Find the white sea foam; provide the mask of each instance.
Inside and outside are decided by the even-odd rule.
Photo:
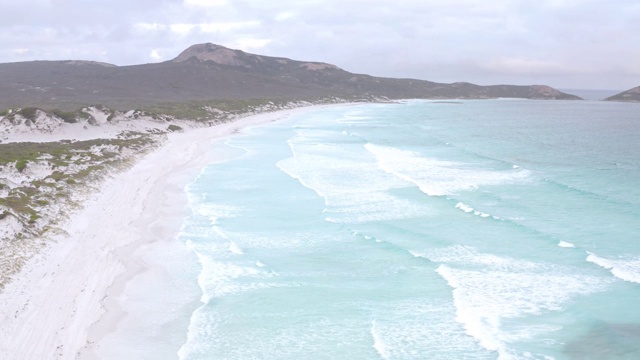
[[[329,197],[349,193],[356,191],[384,191],[394,188],[407,187],[407,183],[397,180],[382,172],[376,171],[375,159],[362,150],[361,145],[337,144],[307,144],[304,139],[294,137],[288,141],[294,157],[280,161],[277,165],[285,172],[324,197]]]
[[[206,304],[213,298],[221,297],[227,295],[247,291],[270,287],[283,286],[289,286],[286,284],[260,281],[275,275],[275,273],[257,269],[250,266],[241,266],[228,261],[224,261],[214,260],[208,255],[195,251],[199,262],[201,266],[201,271],[198,277],[198,283],[202,291],[201,302]],[[250,279],[255,279],[252,281],[247,281]]]
[[[189,325],[187,333],[187,340],[180,348],[177,353],[179,360],[184,360],[188,358],[193,353],[199,351],[199,343],[198,338],[204,333],[209,333],[208,329],[211,325],[207,323],[205,318],[200,315],[203,311],[202,307],[192,313],[190,318]]]
[[[229,243],[229,245],[228,250],[232,253],[238,255],[243,255],[244,253],[242,249],[234,242],[233,241]]]
[[[499,352],[502,358],[510,358],[514,351],[508,346],[511,341],[530,339],[545,331],[553,331],[554,327],[546,327],[526,329],[516,332],[511,329],[506,329],[503,323],[504,319],[530,316],[563,309],[565,303],[576,296],[604,290],[609,281],[598,277],[580,274],[577,269],[550,264],[519,260],[479,252],[474,248],[463,246],[452,247],[424,252],[413,252],[414,254],[442,264],[436,270],[453,289],[454,302],[456,309],[456,320],[464,325],[467,334],[477,339],[485,349]]]
[[[453,289],[454,303],[457,309],[456,320],[463,324],[467,334],[477,339],[484,348],[498,352],[507,359],[512,351],[509,348],[509,342],[516,340],[526,340],[540,335],[539,331],[554,330],[553,327],[523,330],[518,334],[504,327],[501,320],[540,314],[550,311],[560,311],[568,300],[578,295],[588,294],[603,289],[603,281],[593,277],[576,275],[565,275],[553,269],[547,272],[513,272],[486,270],[463,270],[440,264],[437,271]]]
[[[542,265],[534,262],[523,260],[516,261],[512,259],[495,255],[494,254],[482,253],[473,247],[460,245],[449,246],[451,247],[431,249],[424,251],[411,251],[412,255],[425,258],[433,262],[444,263],[451,265],[460,265],[464,266],[473,265],[487,267],[494,269],[506,271],[539,270]]]
[[[458,202],[455,207],[465,212],[469,213],[475,210],[471,207],[461,202]]]
[[[260,251],[266,249],[290,249],[300,247],[313,247],[319,245],[324,245],[333,242],[340,241],[335,236],[317,232],[306,232],[302,231],[298,232],[293,231],[281,233],[260,234],[256,233],[227,231],[228,238],[233,239],[233,242],[243,251]]]
[[[237,216],[241,213],[241,209],[239,207],[235,206],[220,204],[214,204],[198,201],[191,204],[191,207],[194,212],[199,215],[205,217],[209,219],[212,225],[216,225],[219,219],[224,218],[232,218]]]
[[[377,329],[376,320],[372,321],[371,334],[373,338],[374,342],[373,347],[378,353],[382,359],[389,359],[390,357],[388,346],[384,341],[379,333]]]
[[[416,217],[430,214],[431,210],[425,205],[391,195],[390,190],[407,187],[411,184],[378,169],[375,158],[359,144],[346,143],[332,144],[317,143],[313,136],[313,132],[309,131],[302,137],[298,135],[288,140],[293,156],[276,163],[279,168],[306,187],[313,190],[325,200],[327,220],[332,222],[355,223]],[[338,132],[334,136],[342,136]]]
[[[468,205],[461,202],[458,202],[455,206],[455,208],[459,209],[467,213],[472,213],[477,216],[479,216],[483,218],[486,218],[491,216],[490,214],[479,211]]]
[[[602,267],[608,270],[617,278],[629,282],[640,283],[640,258],[622,259],[609,259],[598,256],[592,253],[588,253],[586,260]]]
[[[413,218],[432,214],[432,210],[424,205],[407,200],[398,198],[383,192],[373,193],[357,192],[353,194],[346,194],[341,198],[335,198],[332,202],[332,206],[327,206],[326,211],[327,215],[326,220],[330,222],[341,223],[362,223],[376,221],[382,221],[398,219]]]
[[[254,266],[246,266],[234,263],[232,259],[237,259],[236,254],[242,251],[234,242],[226,243],[196,243],[187,239],[187,245],[196,255],[201,268],[198,278],[198,283],[201,290],[201,296],[200,301],[205,304],[191,314],[187,340],[178,352],[178,358],[183,359],[189,358],[194,353],[198,353],[211,344],[211,334],[215,333],[217,326],[217,319],[213,318],[207,305],[212,299],[239,293],[258,290],[267,288],[280,287],[299,286],[299,284],[270,281],[265,280],[278,275],[277,273],[263,269],[266,265],[259,261],[255,261]]]
[[[308,145],[322,144],[329,138],[336,137],[334,136],[338,133],[334,130],[328,130],[313,128],[301,128],[295,130],[295,136],[292,140],[296,143],[301,144],[299,143],[310,144]],[[338,134],[349,136],[349,133],[345,131],[342,131]]]
[[[364,115],[364,111],[356,110],[352,111],[350,111],[346,113],[342,116],[342,118],[337,119],[338,124],[339,123],[348,124],[355,124],[362,123],[366,121],[372,119],[368,116]]]
[[[219,226],[215,225],[212,228],[213,231],[220,237],[224,239],[228,239],[227,235],[223,232]]]
[[[470,337],[465,333],[463,327],[454,320],[456,308],[449,302],[432,299],[422,299],[418,300],[406,300],[387,303],[376,311],[376,320],[372,323],[371,332],[374,339],[374,347],[381,358],[396,359],[451,359],[452,354],[456,354],[457,358],[490,359],[496,359],[494,355],[483,349]]]
[[[381,169],[415,185],[424,193],[430,196],[437,196],[450,195],[460,191],[476,189],[481,186],[511,183],[522,181],[529,176],[529,171],[518,169],[507,171],[495,171],[472,169],[466,165],[458,162],[444,161],[427,158],[416,152],[367,143],[364,147],[375,156]]]
[[[563,241],[561,241],[557,244],[559,247],[568,248],[575,248],[575,245],[571,243]]]

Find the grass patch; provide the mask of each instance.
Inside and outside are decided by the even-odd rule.
[[[190,119],[195,120],[207,118],[211,115],[206,110],[202,109],[202,106],[198,106],[199,102],[193,101],[194,102],[182,103],[161,103],[156,105],[143,108],[143,111],[154,113],[166,114],[167,115],[182,119]]]
[[[18,114],[29,120],[34,121],[35,121],[37,117],[37,113],[38,109],[34,107],[26,107],[17,111],[16,114]]]
[[[227,114],[237,114],[249,112],[259,107],[270,104],[279,107],[298,100],[281,98],[267,98],[263,99],[220,99],[191,101],[183,103],[162,103],[151,106],[144,107],[142,110],[152,113],[169,115],[179,119],[200,120],[210,120],[224,118],[225,114],[207,111],[207,108],[216,109]]]
[[[59,110],[60,109],[55,109],[51,111],[51,113],[62,120],[67,123],[77,123],[79,118],[85,119],[89,116],[80,111],[71,111],[71,112]]]
[[[93,146],[110,145],[115,145],[120,148],[125,147],[136,147],[147,144],[154,140],[140,133],[132,133],[124,137],[113,139],[97,139],[81,141],[67,141],[44,143],[33,143],[29,142],[0,144],[0,164],[6,164],[19,161],[21,165],[26,162],[39,160],[37,159],[46,154],[52,155],[53,159],[47,160],[57,165],[66,165],[68,160],[72,158],[74,155],[88,152]]]
[[[113,146],[139,151],[155,141],[150,135],[131,132],[122,137],[113,139],[99,139],[71,142],[71,141],[44,143],[16,143],[0,144],[0,164],[6,165],[15,163],[15,167],[20,173],[24,170],[29,162],[47,162],[52,168],[53,172],[44,179],[34,179],[30,185],[10,189],[6,197],[0,199],[0,205],[5,207],[28,224],[35,224],[39,217],[34,208],[46,206],[60,198],[69,199],[67,192],[74,188],[82,186],[86,183],[86,179],[98,179],[103,175],[105,166],[114,165],[122,160],[118,153],[109,151],[105,149],[98,154],[91,151],[94,147]],[[64,169],[75,156],[75,168],[80,167],[80,170]],[[5,184],[0,183],[0,187],[6,188]],[[44,155],[48,155],[45,159],[41,159]],[[57,190],[51,193],[52,188]]]
[[[35,212],[30,214],[28,222],[30,224],[34,224],[38,219],[39,217]]]
[[[30,199],[26,196],[11,196],[4,198],[0,198],[0,205],[4,206],[10,209],[15,214],[25,214],[30,217],[34,214],[36,214],[35,210],[30,206]]]
[[[23,158],[17,160],[15,166],[18,171],[18,172],[22,173],[22,172],[26,167],[26,166],[29,161],[29,160]]]

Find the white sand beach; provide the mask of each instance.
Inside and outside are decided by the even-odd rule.
[[[64,227],[69,235],[48,239],[49,245],[29,262],[0,295],[0,358],[7,360],[74,359],[100,359],[100,340],[128,316],[119,304],[126,301],[127,284],[143,273],[153,273],[152,266],[143,259],[145,248],[159,242],[169,243],[174,239],[188,210],[184,187],[197,176],[203,165],[216,159],[208,150],[211,144],[244,128],[267,123],[288,117],[291,113],[310,110],[305,108],[255,115],[214,127],[193,129],[182,133],[169,134],[169,139],[162,147],[146,155],[129,170],[114,175],[102,183],[100,193],[94,193]]]

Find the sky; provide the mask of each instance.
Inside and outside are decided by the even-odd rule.
[[[543,84],[562,89],[603,89],[624,90],[640,85],[640,0],[372,0],[237,0],[0,0],[0,62],[43,60],[94,60],[123,66],[171,60],[190,45],[209,42],[257,54],[331,63],[347,71],[386,77],[414,78],[447,83],[465,81],[482,85],[497,84]]]

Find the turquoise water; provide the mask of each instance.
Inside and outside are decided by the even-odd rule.
[[[640,359],[640,134],[638,105],[584,101],[485,100],[448,102],[410,101],[399,104],[371,104],[318,109],[229,138],[210,150],[228,154],[228,159],[208,166],[187,189],[193,214],[186,219],[179,238],[198,258],[184,278],[198,278],[200,305],[190,316],[187,339],[178,352],[180,359]]]

